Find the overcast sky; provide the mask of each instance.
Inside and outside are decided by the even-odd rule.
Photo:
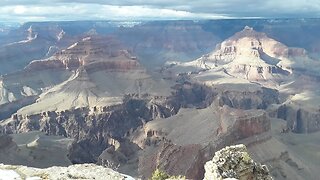
[[[155,19],[210,19],[233,18],[297,18],[320,17],[320,0],[0,0],[0,21],[20,21],[18,22],[35,21],[66,20],[132,20]]]

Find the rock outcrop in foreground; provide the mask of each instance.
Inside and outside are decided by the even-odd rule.
[[[228,179],[249,180],[272,180],[272,178],[269,174],[269,171],[265,165],[262,165],[253,161],[249,155],[245,146],[243,145],[237,145],[228,147],[216,152],[214,158],[210,161],[205,164],[205,175],[204,180],[219,180]]]
[[[207,162],[205,165],[205,175],[204,180],[222,180],[227,179],[250,180],[272,180],[272,178],[269,174],[269,171],[265,165],[262,165],[253,161],[249,155],[245,145],[237,145],[228,147],[216,152],[212,160]],[[8,179],[33,179],[37,180],[46,179],[54,180],[63,179],[80,179],[113,180],[134,180],[134,178],[117,172],[111,169],[93,164],[79,164],[66,167],[58,167],[56,166],[44,169],[34,168],[23,166],[8,165],[0,164],[0,179],[4,177]],[[174,177],[177,179],[186,179],[183,177]]]
[[[14,179],[18,180],[27,179],[39,180],[44,179],[56,180],[61,179],[84,179],[107,180],[134,180],[132,177],[124,175],[110,169],[99,166],[92,164],[84,164],[74,165],[67,167],[51,167],[46,169],[42,169],[34,168],[23,166],[16,166],[6,165],[0,164],[0,179],[4,177],[8,179]]]

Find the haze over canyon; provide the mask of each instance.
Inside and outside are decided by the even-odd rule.
[[[142,21],[61,21],[31,22],[20,24],[0,23],[0,164],[0,170],[13,170],[23,173],[18,177],[38,176],[34,171],[45,174],[39,178],[59,179],[67,176],[58,172],[72,173],[65,178],[81,177],[89,179],[96,173],[111,179],[150,179],[157,169],[171,176],[183,176],[187,179],[206,179],[217,178],[301,180],[318,178],[320,138],[320,34],[320,19],[305,18],[275,19],[261,19],[180,20]],[[47,169],[28,169],[24,166]]]

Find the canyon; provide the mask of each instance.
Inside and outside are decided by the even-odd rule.
[[[277,179],[315,179],[317,172],[317,159],[311,147],[305,155],[299,145],[307,142],[318,148],[317,135],[320,131],[319,83],[320,77],[319,73],[320,63],[318,59],[316,45],[317,38],[307,39],[309,44],[299,44],[299,38],[306,38],[311,34],[304,34],[296,39],[286,38],[280,29],[289,23],[306,24],[297,20],[277,22],[262,20],[226,20],[224,21],[201,21],[143,22],[130,27],[125,27],[116,23],[98,22],[75,23],[77,22],[35,23],[27,23],[11,32],[19,35],[12,37],[9,33],[2,38],[5,45],[0,45],[0,52],[5,51],[0,59],[7,67],[0,68],[0,125],[1,139],[0,156],[5,164],[25,165],[45,168],[58,165],[68,166],[74,164],[95,163],[141,179],[148,179],[157,168],[171,175],[182,175],[189,179],[203,179],[205,175],[205,163],[213,158],[216,152],[226,146],[237,144],[245,144],[253,159],[269,166],[270,175]],[[13,53],[7,48],[20,49],[24,58],[16,65],[5,62]],[[49,151],[59,147],[62,154],[53,153],[56,161],[42,155],[41,150],[45,149]],[[231,25],[230,33],[222,30]],[[5,154],[16,157],[12,162]],[[32,50],[16,47],[17,45],[34,49]],[[318,20],[308,20],[312,22],[319,26]],[[18,52],[13,58],[21,59]],[[296,31],[303,30],[297,25]],[[306,159],[315,159],[308,163]],[[257,27],[250,27],[253,23]]]

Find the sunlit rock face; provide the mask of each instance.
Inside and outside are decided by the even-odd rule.
[[[235,77],[235,78],[248,80],[251,82],[256,82],[262,85],[270,87],[276,87],[289,81],[296,75],[301,74],[305,74],[317,76],[317,68],[320,63],[309,56],[303,48],[291,48],[276,40],[271,38],[265,33],[256,31],[252,28],[246,26],[243,30],[239,32],[217,45],[216,49],[210,53],[205,55],[198,59],[187,63],[167,63],[172,67],[168,69],[171,72],[196,74],[211,72],[221,76],[221,73],[228,77]]]
[[[255,103],[255,106],[266,107],[266,105],[258,105],[256,99],[250,95],[255,88],[252,84],[262,86],[262,91],[268,95],[263,95],[266,100],[272,97],[279,95],[279,101],[273,101],[274,104],[281,103],[286,106],[281,106],[279,116],[276,116],[287,120],[287,129],[296,132],[312,132],[317,131],[319,127],[317,119],[319,115],[318,106],[316,102],[319,98],[319,92],[317,87],[319,83],[319,61],[311,57],[309,53],[304,48],[289,47],[275,39],[269,37],[266,33],[257,31],[250,27],[246,26],[243,30],[235,34],[218,45],[216,50],[196,60],[186,63],[172,63],[163,71],[182,77],[189,75],[194,80],[217,89],[225,89],[219,99],[220,104],[225,104],[231,107],[250,109]],[[274,90],[263,89],[265,86]],[[285,112],[284,107],[287,107],[287,113]],[[251,96],[251,98],[246,97]]]
[[[126,45],[128,49],[132,49],[135,54],[139,54],[144,64],[149,64],[150,67],[155,64],[159,65],[168,60],[180,60],[187,61],[198,57],[205,53],[209,53],[218,43],[244,28],[246,25],[252,27],[257,31],[264,32],[270,37],[290,47],[298,47],[306,49],[314,57],[319,57],[319,38],[318,31],[320,23],[318,19],[291,19],[287,20],[283,19],[279,20],[271,19],[266,20],[262,19],[258,19],[245,20],[224,20],[202,21],[166,21],[144,22],[125,22],[103,21],[45,22],[29,22],[11,29],[0,28],[0,74],[8,73],[23,69],[27,64],[34,60],[52,56],[56,52],[80,40],[81,38],[94,35],[110,35],[115,36],[121,40]],[[292,54],[289,49],[289,55]]]
[[[45,69],[56,68],[62,68],[74,70],[81,66],[90,65],[93,63],[98,62],[113,61],[130,60],[135,61],[137,58],[132,55],[122,46],[120,42],[110,37],[105,38],[103,37],[88,37],[81,40],[72,45],[65,49],[56,53],[51,57],[49,59],[31,62],[25,69],[32,71]],[[109,62],[110,69],[113,65],[115,69],[121,68],[121,61],[118,66],[116,62]],[[104,66],[109,67],[108,64]],[[125,69],[125,65],[122,65],[123,66]],[[105,68],[103,66],[100,68]]]
[[[217,47],[216,51],[200,59],[206,63],[208,68],[213,68],[221,66],[225,69],[226,73],[228,73],[236,77],[240,78],[244,78],[253,81],[281,81],[281,78],[285,77],[291,73],[290,67],[282,66],[281,61],[285,61],[288,57],[289,48],[283,44],[275,40],[270,38],[264,33],[257,32],[249,27],[245,27],[244,29],[221,43]]]
[[[127,50],[116,39],[109,37],[87,37],[65,49],[46,59],[33,61],[22,71],[2,77],[0,87],[0,104],[16,102],[15,107],[21,107],[19,101],[29,103],[30,101],[24,100],[32,96],[36,97],[41,94],[43,95],[36,101],[43,104],[38,112],[52,110],[65,110],[71,107],[83,107],[90,106],[92,107],[97,105],[104,106],[109,103],[119,103],[123,95],[135,93],[139,92],[145,94],[152,91],[162,92],[169,95],[170,87],[163,82],[156,82],[146,73],[146,69],[141,66],[138,59]],[[58,105],[62,108],[57,108],[46,102],[49,99],[56,101],[54,104]],[[32,110],[21,114],[31,114],[35,112],[36,107],[31,107]],[[65,98],[56,99],[54,94],[60,97],[67,95]],[[161,89],[163,85],[165,90]],[[75,98],[72,100],[67,100],[71,98]],[[154,87],[159,85],[160,88]],[[61,93],[65,95],[57,95]]]

